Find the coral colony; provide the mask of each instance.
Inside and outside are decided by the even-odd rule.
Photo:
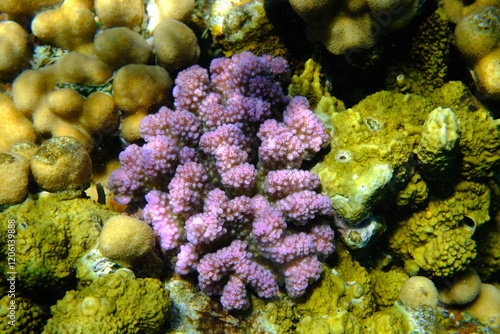
[[[144,118],[140,125],[141,136],[145,141],[144,146],[130,145],[120,155],[121,167],[110,176],[109,185],[116,194],[116,200],[123,204],[147,202],[143,211],[143,219],[150,221],[161,240],[161,246],[166,250],[177,252],[174,269],[180,274],[198,271],[199,286],[211,295],[221,295],[221,304],[228,309],[242,309],[250,306],[245,287],[250,286],[262,297],[277,296],[279,282],[284,280],[288,294],[293,297],[301,296],[309,284],[318,279],[321,271],[321,263],[317,256],[327,256],[334,251],[333,231],[320,217],[331,214],[329,198],[316,192],[320,182],[316,174],[300,169],[302,161],[310,158],[328,143],[329,137],[303,97],[287,98],[281,88],[288,83],[290,76],[288,64],[283,58],[267,56],[257,57],[249,51],[229,57],[212,60],[210,71],[195,65],[179,73],[173,93],[175,98],[175,111],[162,106],[159,112]]]

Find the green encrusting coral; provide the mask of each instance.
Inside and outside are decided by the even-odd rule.
[[[159,280],[147,278],[143,279],[137,278],[130,271],[122,269],[114,273],[97,278],[93,283],[81,290],[77,291],[72,290],[67,292],[64,298],[60,300],[52,308],[53,317],[49,320],[43,331],[44,334],[59,333],[63,332],[70,333],[100,333],[147,334],[160,333],[169,316],[170,305],[169,294]]]
[[[18,288],[37,291],[44,290],[64,290],[75,277],[80,258],[87,252],[96,245],[103,221],[116,214],[108,210],[103,206],[89,199],[78,198],[74,192],[52,194],[42,193],[29,198],[21,204],[12,206],[0,214],[1,220],[6,221],[12,219],[15,223],[15,269],[17,273]],[[4,275],[11,270],[8,265],[7,252],[7,224],[2,224],[0,238],[0,268]]]

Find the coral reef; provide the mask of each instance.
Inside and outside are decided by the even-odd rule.
[[[395,90],[405,93],[413,93],[426,96],[435,89],[440,87],[444,84],[448,74],[448,62],[450,54],[450,48],[453,38],[453,33],[449,25],[448,17],[442,8],[438,8],[435,12],[430,15],[417,28],[412,39],[410,48],[406,57],[402,61],[391,64],[387,73],[386,85],[391,90]]]
[[[118,261],[125,266],[130,266],[133,264],[152,256],[152,253],[155,242],[154,234],[150,226],[135,218],[122,215],[118,215],[112,217],[105,222],[99,237],[99,252],[104,256]]]
[[[15,222],[16,244],[15,266],[17,273],[17,288],[32,291],[60,291],[70,284],[79,270],[81,257],[92,248],[96,246],[102,222],[116,214],[107,210],[102,206],[90,200],[75,198],[75,194],[48,194],[44,193],[36,197],[30,197],[21,204],[12,206],[0,214],[3,222],[11,219]],[[3,275],[10,271],[7,256],[8,224],[2,224],[2,232],[0,241],[1,249],[1,266]]]
[[[258,0],[4,0],[0,2],[0,284],[0,331],[8,333],[103,332],[138,333],[499,333],[500,212],[499,29],[499,0],[350,0],[346,1]]]
[[[28,193],[29,186],[35,187],[42,190],[53,192],[77,190],[82,190],[87,188],[90,180],[92,165],[91,159],[85,147],[74,137],[55,137],[38,146],[30,143],[19,143],[13,146],[10,152],[0,153],[2,174],[0,178],[2,185],[0,189],[0,204],[14,204],[22,202]]]
[[[129,64],[147,64],[153,56],[153,51],[152,46],[148,44],[140,34],[125,27],[117,27],[104,30],[95,37],[94,42],[95,52],[98,58],[115,70]]]
[[[474,10],[479,7],[485,6],[497,7],[500,5],[500,1],[496,0],[477,0],[468,2],[463,0],[440,0],[440,6],[444,9],[446,13],[449,17],[451,22],[457,24],[463,17],[467,15]]]
[[[461,272],[460,272],[452,278],[451,277],[443,282],[442,287],[438,287],[438,297],[440,302],[449,305],[464,305],[470,303],[478,297],[481,289],[481,279],[474,269],[467,269]]]
[[[471,238],[476,228],[489,220],[488,212],[490,191],[485,185],[464,181],[455,186],[454,195],[445,199],[437,198],[431,198],[426,208],[415,213],[405,221],[401,221],[395,233],[390,237],[391,247],[405,262],[405,269],[412,274],[417,274],[420,268],[434,276],[450,276],[466,268],[476,254],[475,241]]]
[[[0,180],[1,184],[0,189],[0,204],[12,204],[22,202],[28,194],[29,161],[21,155],[13,153],[0,153]]]
[[[28,40],[28,35],[21,25],[20,25],[14,21],[7,21],[0,21],[0,79],[4,80],[11,79],[17,75],[20,71],[26,67],[31,56],[31,52]]]
[[[92,5],[89,9],[89,2],[77,0],[64,0],[63,4],[57,8],[44,11],[36,15],[32,22],[31,27],[32,33],[46,43],[53,44],[58,47],[70,50],[74,50],[86,54],[93,54],[93,38],[96,31],[96,26],[94,22],[94,16],[92,12]]]
[[[333,208],[350,224],[354,225],[369,217],[376,205],[385,194],[397,192],[403,188],[415,173],[415,167],[424,173],[424,180],[432,182],[435,178],[432,174],[439,171],[438,160],[432,160],[431,166],[423,161],[414,161],[413,153],[419,153],[424,161],[423,151],[430,152],[442,149],[434,148],[426,138],[434,138],[431,131],[450,131],[441,141],[448,142],[449,147],[446,159],[451,161],[457,150],[461,156],[461,165],[453,164],[454,173],[460,173],[464,179],[476,179],[480,177],[490,175],[499,163],[497,153],[500,148],[498,139],[499,124],[498,120],[493,120],[486,109],[458,82],[450,82],[435,91],[427,98],[415,94],[407,95],[385,91],[379,92],[366,98],[357,105],[346,110],[336,109],[336,105],[324,98],[316,109],[318,116],[335,135],[331,138],[331,150],[324,160],[315,166],[312,171],[318,174],[322,182],[323,193],[331,197]],[[449,121],[443,120],[442,125],[430,125],[434,114],[440,112],[433,109],[449,107],[454,113]],[[463,99],[469,100],[471,105],[478,109],[473,113],[461,103]],[[431,133],[425,135],[424,125],[426,117],[431,117],[427,122]],[[451,149],[452,143],[460,133],[460,142],[455,149]],[[477,131],[489,132],[478,142]],[[455,117],[458,125],[452,122]]]
[[[254,259],[254,255],[247,248],[276,264],[282,273],[289,296],[296,297],[302,295],[309,283],[318,279],[321,268],[317,255],[329,255],[333,250],[333,232],[329,226],[311,221],[317,216],[330,214],[329,199],[312,191],[319,186],[317,177],[308,172],[297,169],[303,160],[311,157],[327,143],[328,137],[322,126],[309,109],[306,98],[298,97],[291,100],[283,113],[283,123],[270,118],[272,112],[280,112],[289,99],[283,95],[281,84],[287,84],[289,69],[283,58],[257,57],[248,51],[227,59],[213,59],[210,68],[212,73],[210,81],[206,69],[195,66],[181,72],[177,78],[174,91],[176,111],[163,108],[157,113],[146,117],[141,123],[141,135],[147,141],[144,146],[131,145],[119,156],[123,166],[111,175],[109,185],[117,194],[117,201],[124,203],[147,201],[143,216],[150,220],[161,239],[162,247],[167,250],[179,249],[175,270],[183,275],[197,269],[201,288],[212,294],[222,294],[221,301],[224,307],[232,310],[249,307],[245,285],[252,285],[260,296],[270,297],[278,293],[277,280],[272,272]],[[286,227],[292,223],[299,230],[294,232]],[[271,201],[255,191],[261,188]],[[203,163],[201,153],[211,158]],[[227,275],[231,276],[226,284],[223,280]],[[261,141],[260,147],[255,140],[257,136]],[[290,244],[300,245],[293,249]]]
[[[436,310],[438,303],[438,292],[433,282],[429,279],[425,277],[421,276],[413,276],[406,281],[401,288],[399,292],[398,299],[402,304],[408,307],[413,309],[417,309],[423,306],[428,306]]]
[[[288,96],[293,97],[298,95],[306,97],[313,108],[317,105],[323,96],[329,96],[329,88],[321,74],[321,65],[313,59],[308,59],[305,63],[303,72],[299,75],[293,75],[292,82],[288,88]]]
[[[5,34],[3,46],[8,47],[1,57],[0,76],[2,80],[13,79],[22,69],[26,68],[31,57],[31,49],[35,49],[32,70],[24,71],[14,80],[11,95],[15,108],[35,123],[36,130],[46,137],[75,136],[91,151],[101,143],[103,137],[111,135],[117,129],[119,112],[113,105],[125,112],[122,121],[123,138],[127,141],[139,140],[138,124],[152,105],[165,104],[172,87],[168,73],[153,74],[153,62],[160,64],[174,75],[178,71],[195,63],[199,53],[197,38],[188,26],[171,18],[187,19],[194,6],[194,2],[187,2],[182,9],[172,9],[171,5],[159,2],[155,8],[163,10],[162,22],[146,27],[145,22],[146,5],[141,1],[126,2],[109,0],[94,1],[66,0],[41,2],[39,6],[23,1],[16,10],[11,3],[6,3],[3,10],[16,21],[2,21],[2,28],[11,30]],[[94,100],[94,107],[101,106],[105,111],[101,117],[93,110],[87,115],[74,105],[66,106],[59,98],[57,106],[49,106],[50,94],[61,87],[71,89],[85,97],[96,91],[107,92],[111,97]],[[159,89],[151,89],[151,95],[144,94],[150,90],[143,86],[141,90],[142,99],[136,96],[134,83],[137,79],[145,84],[158,80]],[[121,68],[130,64],[140,64],[151,67],[147,70],[136,71],[125,78],[118,75]],[[31,22],[23,21],[36,14],[31,23],[31,29],[36,39],[28,39],[24,27]],[[159,27],[153,42],[154,47],[145,41],[152,34],[155,26]],[[139,106],[130,106],[130,100],[143,101]],[[129,82],[114,81],[115,74]],[[128,103],[123,101],[128,93],[132,96]],[[85,120],[85,118],[98,118],[102,122]],[[19,142],[12,134],[12,144]],[[74,96],[68,101],[76,101]],[[9,103],[2,100],[2,105]]]
[[[157,61],[159,65],[163,67],[170,73],[176,73],[189,66],[196,63],[199,57],[200,51],[196,37],[193,31],[186,25],[179,21],[171,19],[165,19],[156,26],[153,32],[153,44]]]
[[[457,47],[471,67],[477,87],[481,93],[487,97],[496,99],[500,98],[500,86],[498,82],[500,78],[500,66],[498,66],[500,58],[500,38],[498,37],[500,33],[500,7],[477,7],[462,18],[457,24],[455,31],[455,38]]]
[[[479,320],[482,324],[486,325],[495,332],[498,332],[500,329],[500,290],[496,287],[494,285],[483,283],[480,289],[479,296],[470,304],[466,307],[466,311],[473,316]]]
[[[42,330],[46,320],[45,320],[48,316],[48,312],[41,306],[31,298],[21,295],[16,298],[16,302],[14,305],[10,303],[11,299],[7,293],[0,300],[0,314],[2,317],[0,321],[0,329],[4,333],[9,334],[13,334],[21,332],[24,333],[40,333]],[[11,325],[15,322],[15,326]]]
[[[122,137],[126,140],[132,142],[140,139],[139,128],[139,123],[145,116],[166,102],[171,95],[171,91],[173,82],[168,72],[162,67],[156,65],[134,64],[130,64],[120,68],[115,74],[113,82],[113,95],[116,105],[123,113],[122,118],[123,118],[120,129]]]
[[[0,112],[3,118],[3,122],[0,123],[0,150],[4,152],[9,151],[13,145],[20,142],[29,143],[35,143],[38,138],[37,134],[30,120],[17,110],[12,100],[6,95],[0,93]]]
[[[329,52],[337,55],[359,51],[355,49],[364,49],[372,47],[380,37],[406,26],[416,14],[419,6],[419,0],[387,1],[350,1],[340,4],[335,1],[323,1],[319,2],[299,0],[289,0],[290,4],[298,14],[308,25],[308,37],[312,40],[322,42]]]
[[[116,27],[126,27],[132,30],[139,29],[143,21],[145,10],[143,2],[140,0],[121,1],[117,0],[95,0],[94,4],[96,13],[99,18],[99,22],[102,28],[104,29]]]
[[[51,308],[53,316],[44,328],[43,333],[58,333],[62,327],[69,331],[79,331],[95,333],[160,333],[167,322],[170,303],[168,291],[164,289],[160,281],[148,278],[143,279],[137,278],[129,272],[122,269],[117,272],[100,277],[87,287],[77,291],[71,290]]]
[[[397,300],[399,292],[404,283],[409,279],[408,275],[402,270],[391,270],[386,272],[380,269],[376,269],[369,273],[372,277],[373,293],[375,301],[380,308],[389,307],[393,306]]]
[[[285,57],[291,61],[297,55],[292,52],[289,40],[296,41],[301,37],[296,35],[286,36],[290,32],[297,29],[290,24],[286,29],[286,33],[279,33],[283,28],[276,21],[280,19],[274,16],[281,16],[289,10],[278,1],[270,1],[266,2],[258,0],[216,0],[214,1],[201,1],[194,11],[195,17],[194,22],[200,31],[204,31],[204,37],[210,45],[215,45],[216,49],[212,52],[222,51],[226,57],[245,51],[251,51],[257,55],[268,54]]]
[[[87,188],[91,173],[92,163],[89,155],[84,146],[76,139],[72,137],[56,137],[44,143],[39,149],[30,162],[31,171],[35,181],[42,189],[53,192],[66,190]]]
[[[5,0],[0,5],[0,12],[5,13],[11,16],[16,19],[21,19],[26,17],[31,18],[44,7],[48,7],[56,5],[63,0],[43,0],[34,2],[30,0]]]

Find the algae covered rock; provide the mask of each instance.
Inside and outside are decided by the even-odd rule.
[[[168,291],[164,289],[159,280],[147,278],[143,279],[137,278],[130,272],[125,270],[120,270],[114,273],[100,277],[91,284],[80,291],[69,290],[63,299],[59,300],[56,305],[52,307],[53,318],[49,320],[43,331],[44,334],[67,332],[72,333],[120,333],[124,334],[143,333],[161,333],[169,315],[170,303]]]
[[[0,214],[2,221],[12,221],[14,227],[15,243],[15,268],[19,288],[38,291],[47,289],[58,290],[63,289],[74,278],[78,261],[88,250],[96,245],[103,220],[107,220],[111,216],[116,214],[105,209],[105,207],[88,199],[76,198],[74,194],[65,193],[55,194],[42,193],[37,196],[31,197],[21,204],[15,205]],[[8,224],[2,224],[0,238],[0,268],[4,274],[12,270],[8,264],[7,244],[8,240]]]
[[[473,266],[481,277],[483,281],[487,281],[491,276],[500,270],[500,184],[490,184],[491,194],[491,201],[492,203],[490,212],[491,220],[483,225],[478,231],[475,239],[482,241],[477,244],[478,254],[473,263]]]

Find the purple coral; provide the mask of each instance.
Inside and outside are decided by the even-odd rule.
[[[331,208],[329,197],[317,193],[309,190],[304,190],[292,194],[274,203],[276,208],[283,214],[286,219],[292,221],[298,225],[303,225],[313,218],[317,215],[329,215]]]
[[[147,141],[148,141],[157,136],[167,136],[171,138],[180,146],[195,146],[198,142],[200,135],[200,123],[194,114],[184,110],[175,111],[175,112],[163,106],[157,113],[144,118],[140,124],[140,129],[141,137]]]
[[[214,59],[210,66],[212,84],[215,88],[215,90],[221,92],[234,91],[238,94],[249,97],[255,97],[269,102],[273,105],[276,105],[288,102],[288,98],[283,95],[283,90],[281,84],[290,80],[290,72],[287,62],[282,58],[274,58],[268,55],[257,57],[250,52],[246,51],[239,54],[235,54],[230,58],[222,58]],[[270,80],[272,77],[280,80]]]
[[[143,146],[131,145],[120,155],[121,167],[111,175],[109,185],[121,203],[145,204],[142,217],[149,221],[158,235],[163,248],[176,255],[175,269],[180,275],[197,271],[200,287],[210,294],[220,295],[222,305],[228,309],[240,309],[248,307],[247,286],[252,288],[259,296],[268,298],[278,295],[278,282],[284,282],[290,295],[296,297],[303,294],[308,285],[319,277],[321,270],[319,256],[327,256],[334,250],[333,231],[328,225],[322,224],[319,216],[331,214],[329,199],[317,193],[319,178],[310,172],[300,169],[302,162],[327,145],[328,135],[303,97],[288,98],[283,92],[290,79],[290,71],[285,59],[268,56],[257,57],[248,51],[229,58],[213,59],[209,71],[195,65],[179,73],[173,93],[175,110],[163,107],[155,114],[145,117],[140,125],[141,136],[146,142]],[[283,112],[283,123],[271,117]]]
[[[173,90],[173,95],[175,99],[174,104],[177,110],[185,110],[194,113],[198,110],[202,101],[208,96],[210,89],[210,82],[208,72],[207,70],[197,65],[193,65],[188,70],[180,72],[175,80],[175,86]]]
[[[292,133],[295,136],[302,142],[306,150],[317,152],[328,143],[329,139],[328,134],[325,132],[322,124],[315,115],[309,108],[309,103],[305,97],[301,96],[297,96],[290,101],[290,102],[283,114],[283,119],[284,123]]]
[[[245,287],[248,283],[254,288],[259,296],[269,298],[277,295],[278,291],[278,285],[272,273],[264,267],[252,260],[253,254],[246,250],[247,244],[239,240],[235,240],[227,247],[221,249],[214,253],[208,254],[203,257],[197,267],[199,274],[199,280],[200,286],[210,294],[222,294],[221,303],[227,309],[240,309],[248,307],[248,300]],[[229,283],[221,288],[221,282],[226,275],[230,275]]]
[[[318,175],[305,170],[294,169],[288,170],[281,169],[283,170],[270,171],[266,176],[263,187],[264,192],[268,198],[278,199],[285,197],[295,192],[310,189],[314,189],[319,188],[320,182]]]
[[[173,209],[168,200],[168,194],[157,190],[153,190],[146,195],[146,201],[149,203],[144,207],[143,216],[147,219],[151,221],[153,228],[162,237],[160,242],[163,249],[168,250],[176,248],[182,240],[184,233],[182,226],[182,220],[178,215],[174,214]]]
[[[202,207],[204,197],[211,187],[207,173],[200,163],[192,162],[187,162],[186,164],[178,166],[175,175],[168,186],[169,194],[168,199],[174,213],[183,215],[185,218],[200,211]]]

